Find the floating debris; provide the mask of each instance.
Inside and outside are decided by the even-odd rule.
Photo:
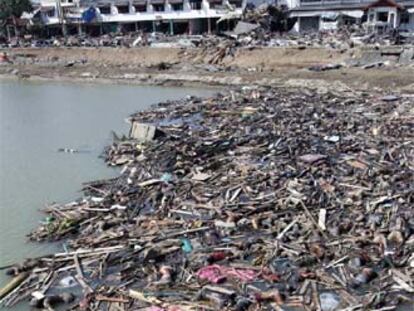
[[[130,116],[131,123],[152,125],[151,132],[115,141],[106,151],[107,164],[123,166],[119,177],[84,184],[84,198],[68,204],[48,206],[45,211],[50,217],[29,235],[35,241],[53,241],[65,239],[66,251],[30,260],[9,269],[11,275],[20,276],[5,293],[1,303],[8,307],[33,296],[35,305],[46,307],[62,302],[73,309],[184,310],[241,310],[291,308],[318,310],[376,310],[413,302],[414,282],[413,260],[414,230],[413,214],[414,146],[414,98],[402,95],[384,100],[383,94],[335,93],[320,94],[308,91],[260,88],[252,90],[236,91],[206,99],[192,98],[162,103],[152,109]],[[61,291],[77,298],[61,297]],[[156,129],[164,134],[153,136]]]
[[[79,151],[79,150],[71,148],[60,148],[59,147],[58,152],[67,153],[78,153]]]

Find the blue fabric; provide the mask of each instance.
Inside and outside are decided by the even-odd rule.
[[[88,23],[94,20],[96,16],[96,11],[94,7],[90,7],[90,8],[83,12],[82,15],[82,20],[87,23]]]

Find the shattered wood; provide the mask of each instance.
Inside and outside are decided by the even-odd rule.
[[[414,230],[413,204],[414,150],[414,103],[412,97],[399,96],[391,101],[377,94],[319,94],[308,92],[268,89],[247,89],[206,99],[190,98],[180,101],[162,103],[150,110],[135,114],[129,119],[162,131],[163,135],[152,139],[119,139],[105,151],[108,164],[123,166],[119,178],[84,184],[84,198],[69,204],[49,206],[45,211],[48,216],[42,225],[29,236],[34,241],[65,239],[66,252],[28,260],[7,270],[8,274],[15,276],[2,292],[2,305],[10,306],[21,300],[31,300],[32,305],[46,308],[58,303],[68,303],[73,309],[146,310],[269,310],[295,307],[301,310],[382,310],[413,303],[414,283]]]

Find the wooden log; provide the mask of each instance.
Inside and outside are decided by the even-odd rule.
[[[0,299],[4,298],[4,297],[12,291],[24,281],[29,275],[30,274],[26,272],[22,272],[11,280],[11,281],[0,290]]]
[[[153,296],[147,295],[145,293],[130,289],[127,295],[132,298],[138,300],[149,303],[159,305],[163,302],[162,301]]]
[[[130,301],[127,299],[116,297],[109,297],[102,295],[99,294],[94,298],[98,301],[105,301],[112,302],[123,303],[127,303]]]

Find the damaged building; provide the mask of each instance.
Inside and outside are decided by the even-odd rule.
[[[224,27],[230,27],[231,20],[241,16],[247,0],[42,0],[38,1],[34,0],[33,4],[35,11],[25,17],[31,19],[32,23],[40,23],[49,29],[71,33],[75,32],[79,33],[83,32],[99,34],[117,31],[135,31],[139,30],[175,34],[185,33],[190,34],[211,33],[217,30],[217,21],[224,21]]]
[[[298,19],[294,29],[300,32],[306,32],[322,30],[333,30],[343,25],[362,24],[369,29],[381,32],[395,29],[413,31],[414,29],[414,0],[405,1],[397,0],[301,0],[297,0],[297,3],[291,3],[291,17]]]
[[[275,31],[286,32],[292,28],[299,33],[336,30],[345,26],[356,25],[362,25],[367,31],[381,33],[397,30],[414,33],[414,0],[276,0],[277,5],[267,6],[276,10],[273,12],[264,10],[264,17],[260,6],[253,10],[246,9],[251,0],[33,0],[34,11],[21,17],[30,20],[31,25],[40,25],[47,30],[47,36],[65,34],[76,34],[101,35],[106,33],[139,31],[150,32],[160,32],[173,35],[178,34],[195,34],[225,32],[233,29],[239,20],[250,23],[258,24],[267,31]]]

